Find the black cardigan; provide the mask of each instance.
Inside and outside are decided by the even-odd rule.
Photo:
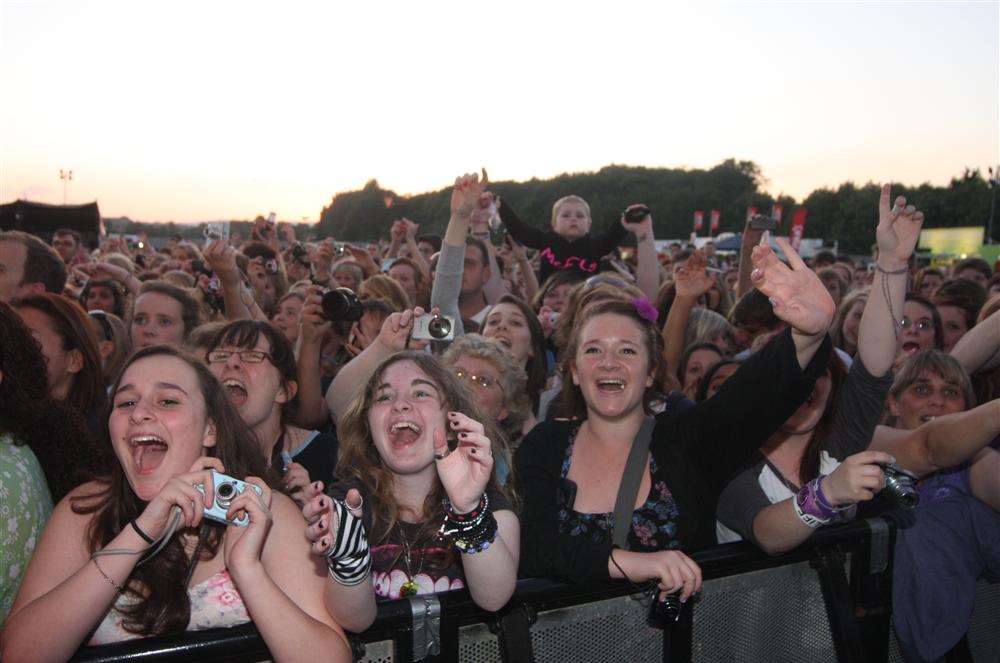
[[[787,420],[812,391],[816,379],[826,371],[831,346],[828,336],[804,371],[799,367],[790,330],[786,330],[749,358],[713,397],[681,412],[665,412],[657,416],[650,448],[658,466],[668,477],[668,486],[680,510],[677,535],[682,549],[690,551],[715,544],[715,512],[720,493],[762,443]],[[557,492],[560,484],[561,468],[571,432],[579,421],[547,421],[539,424],[523,440],[515,456],[515,465],[523,496],[520,577],[556,576],[576,582],[610,577],[607,566],[612,546],[610,539],[599,543],[559,532]]]

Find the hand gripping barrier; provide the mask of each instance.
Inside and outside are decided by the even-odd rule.
[[[784,661],[903,662],[890,626],[892,563],[896,526],[882,517],[821,529],[805,544],[783,556],[769,557],[747,542],[709,548],[692,555],[703,569],[704,584],[700,595],[672,628],[661,632],[645,626],[645,608],[623,583],[597,582],[573,586],[540,579],[522,580],[509,604],[498,613],[486,613],[474,605],[466,591],[448,592],[427,600],[421,597],[381,603],[375,624],[365,632],[351,637],[356,660],[372,663],[406,663],[417,660],[480,663],[648,661],[748,662]],[[80,649],[74,660],[95,663],[145,663],[155,661],[265,661],[271,657],[253,624],[236,627]],[[968,639],[947,660],[1000,660],[1000,582],[980,582],[976,613]]]

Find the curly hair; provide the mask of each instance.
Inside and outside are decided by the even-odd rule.
[[[44,472],[53,499],[57,501],[82,482],[89,472],[106,465],[108,455],[96,446],[80,412],[74,408],[49,397],[46,376],[46,363],[40,347],[29,329],[9,305],[0,301],[0,426],[0,434],[9,434],[16,445],[27,445],[33,452]]]

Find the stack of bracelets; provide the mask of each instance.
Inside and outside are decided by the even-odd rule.
[[[456,514],[448,498],[444,499],[445,513],[445,519],[439,531],[439,536],[453,538],[454,544],[461,553],[474,554],[487,550],[496,538],[497,530],[497,523],[491,510],[488,496],[484,494],[477,507],[467,514]]]
[[[814,529],[839,517],[841,512],[849,509],[854,505],[847,505],[840,507],[833,506],[827,499],[822,490],[821,481],[825,475],[820,476],[804,484],[793,500],[793,506],[796,516],[807,526]]]

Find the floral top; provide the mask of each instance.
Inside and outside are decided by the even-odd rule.
[[[628,546],[630,550],[641,551],[680,549],[680,543],[676,537],[679,510],[663,476],[659,474],[656,460],[650,455],[649,464],[651,483],[648,499],[638,508],[633,511],[632,527],[628,535]],[[565,495],[560,493],[558,514],[560,533],[585,537],[592,542],[611,542],[615,519],[614,513],[582,513],[574,510],[567,504]],[[561,478],[566,479],[571,465],[572,453],[579,427],[572,432],[561,468]]]
[[[25,445],[17,446],[10,435],[2,435],[0,439],[0,570],[0,625],[4,622],[20,586],[22,578],[42,530],[53,509],[52,499],[40,465],[30,448]]]
[[[191,606],[190,620],[186,630],[191,631],[233,626],[249,622],[250,618],[239,593],[226,569],[222,569],[206,580],[188,589]],[[97,628],[89,642],[90,645],[100,645],[145,637],[125,630],[123,624],[123,616],[116,608],[135,600],[129,595],[122,595]]]

